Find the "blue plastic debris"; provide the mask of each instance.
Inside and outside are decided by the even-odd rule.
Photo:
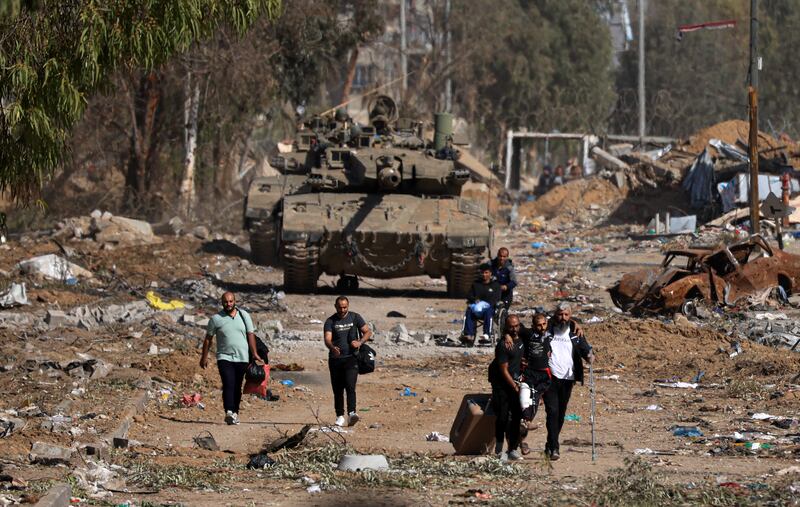
[[[674,428],[673,433],[674,436],[691,437],[699,437],[703,436],[702,431],[697,427],[678,426]]]
[[[559,250],[556,251],[559,253],[580,253],[583,249],[579,247],[571,247],[567,248],[563,248]]]
[[[401,396],[417,396],[417,393],[412,391],[411,391],[410,387],[405,387],[403,391],[401,392]]]
[[[281,384],[288,387],[292,387],[294,385],[294,381],[289,379],[285,379],[285,380],[280,381]]]
[[[531,243],[531,247],[535,249],[539,249],[545,247],[546,245],[546,243],[538,241],[537,242],[533,242]]]

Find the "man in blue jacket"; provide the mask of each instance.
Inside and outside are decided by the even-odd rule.
[[[491,261],[492,274],[495,280],[499,283],[501,290],[500,300],[504,302],[506,308],[509,308],[513,300],[513,291],[517,284],[516,276],[513,264],[509,256],[509,250],[502,246],[497,253],[497,257]]]

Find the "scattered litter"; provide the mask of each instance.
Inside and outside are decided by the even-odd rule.
[[[673,436],[690,437],[699,437],[703,436],[702,431],[697,427],[676,426],[673,430]]]
[[[491,500],[493,497],[491,493],[485,492],[479,489],[477,490],[470,490],[467,492],[469,496],[473,496],[478,499],[481,500]]]
[[[168,303],[163,302],[159,296],[152,291],[148,291],[146,294],[146,298],[152,307],[158,310],[163,310],[167,311],[172,310],[181,309],[185,308],[185,304],[181,301],[176,299],[172,300]]]
[[[200,406],[202,398],[201,394],[197,393],[191,394],[184,394],[181,400],[181,404],[186,407]]]
[[[384,455],[367,455],[345,454],[340,460],[337,468],[341,471],[354,471],[358,472],[366,470],[385,470],[389,468],[388,461]]]
[[[5,308],[30,304],[27,297],[25,283],[12,283],[8,290],[0,296],[0,307]]]
[[[646,407],[645,410],[654,411],[658,411],[663,410],[663,407],[660,406],[656,404],[651,404]]]
[[[272,370],[283,371],[304,371],[305,367],[297,363],[283,364],[285,363],[278,363],[270,366]]]
[[[705,374],[705,372],[703,371],[699,371],[697,375],[691,380],[691,383],[698,384],[701,380]]]
[[[405,387],[401,393],[402,394],[399,395],[408,397],[411,396],[416,397],[417,395],[417,393],[412,391],[410,387]]]
[[[678,382],[655,382],[654,385],[661,387],[675,388],[688,389],[695,389],[698,387],[698,383]]]
[[[323,322],[321,320],[317,319],[311,319],[307,322],[310,324],[322,324]]]
[[[46,278],[57,280],[64,282],[77,279],[77,277],[92,278],[92,273],[85,269],[55,254],[49,254],[32,258],[18,263],[17,267],[22,273],[42,276]]]
[[[654,455],[655,453],[656,452],[649,448],[643,448],[639,449],[635,449],[634,452],[635,455]]]
[[[611,375],[608,375],[600,376],[599,379],[606,380],[613,380],[617,381],[620,379],[619,375],[615,374]]]
[[[247,469],[263,469],[276,463],[274,460],[265,453],[259,453],[251,457],[247,465]]]
[[[319,484],[313,484],[306,489],[307,492],[312,494],[321,492],[321,489]]]
[[[754,413],[751,417],[752,419],[759,420],[778,420],[783,419],[785,418],[781,416],[777,416],[766,413]]]
[[[426,435],[426,441],[447,442],[449,442],[449,437],[445,435],[443,435],[438,432],[434,431]]]
[[[781,476],[789,474],[800,474],[800,466],[794,465],[780,470],[776,472],[776,475]]]
[[[291,387],[295,384],[293,380],[289,379],[283,379],[285,380],[281,380],[280,383],[281,384],[287,387]]]
[[[536,249],[540,249],[545,247],[546,245],[546,243],[542,242],[532,242],[531,245],[532,248]]]
[[[600,317],[596,316],[593,316],[585,322],[588,324],[595,323],[599,323],[604,321],[604,319]]]
[[[581,417],[579,415],[575,414],[567,414],[564,418],[565,421],[572,421],[579,422],[581,421]]]
[[[755,320],[785,320],[789,317],[783,312],[777,313],[773,313],[766,312],[762,313],[755,313]]]

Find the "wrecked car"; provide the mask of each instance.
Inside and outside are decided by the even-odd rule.
[[[761,236],[755,235],[748,240],[725,247],[673,250],[667,251],[660,268],[645,269],[626,274],[608,291],[614,304],[622,310],[634,314],[682,311],[687,314],[696,301],[703,300],[724,305],[733,305],[740,299],[774,287],[780,287],[787,296],[800,284],[800,257],[774,248]]]

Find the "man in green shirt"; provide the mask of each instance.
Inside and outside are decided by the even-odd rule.
[[[222,297],[222,310],[210,318],[202,350],[200,362],[200,367],[206,369],[208,362],[208,354],[212,340],[216,335],[217,341],[216,357],[218,369],[222,382],[222,390],[223,404],[225,411],[225,422],[230,425],[239,423],[239,409],[242,392],[242,384],[251,353],[255,361],[263,361],[257,352],[253,323],[248,313],[236,307],[235,295],[230,292],[225,292]]]

